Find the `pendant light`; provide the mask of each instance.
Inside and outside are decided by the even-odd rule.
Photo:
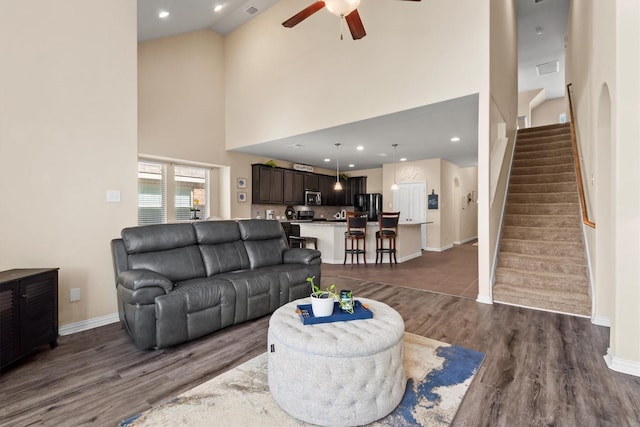
[[[396,153],[398,144],[396,143],[397,144],[392,144],[392,145],[394,149],[394,179],[393,183],[391,187],[391,190],[397,190],[398,188],[398,186],[396,180]]]
[[[341,144],[342,143],[335,143],[336,148],[337,152],[336,169],[336,183],[334,187],[334,190],[342,190],[343,188],[339,180],[339,148]]]

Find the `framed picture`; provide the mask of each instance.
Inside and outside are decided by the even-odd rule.
[[[238,192],[237,195],[237,201],[243,203],[247,201],[247,193],[245,192]]]
[[[438,195],[436,194],[432,191],[432,194],[429,194],[428,197],[428,209],[438,209]]]
[[[238,188],[242,189],[247,188],[247,182],[246,178],[237,178],[237,188]]]

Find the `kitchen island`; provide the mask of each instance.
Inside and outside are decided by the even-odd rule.
[[[300,228],[300,236],[315,237],[317,241],[317,249],[322,253],[322,262],[330,264],[342,264],[344,260],[344,251],[345,247],[344,236],[346,229],[346,221],[324,221],[310,222],[304,221],[298,222],[292,221],[293,224],[298,224]],[[398,235],[396,239],[396,254],[397,262],[401,263],[417,257],[421,256],[421,223],[400,223],[398,227]],[[378,222],[369,222],[367,226],[366,247],[366,257],[367,263],[375,264],[376,254],[376,241],[375,234],[378,229]],[[389,263],[388,254],[384,254],[384,263]],[[347,255],[347,264],[351,264],[351,255]],[[362,256],[359,263],[363,264]],[[386,248],[388,242],[384,242]],[[356,260],[354,254],[354,265]]]

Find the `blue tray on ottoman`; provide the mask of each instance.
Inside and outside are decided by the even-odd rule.
[[[316,324],[365,319],[373,318],[373,313],[369,308],[362,305],[360,301],[356,300],[354,302],[354,313],[352,314],[346,312],[341,309],[338,302],[334,302],[334,309],[332,315],[323,317],[314,317],[311,304],[305,304],[297,305],[297,308],[300,314],[300,317],[304,325],[312,324]]]

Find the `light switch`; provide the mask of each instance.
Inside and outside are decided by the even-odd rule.
[[[119,203],[121,200],[120,195],[120,191],[118,190],[107,190],[106,195],[106,202],[111,203]]]

